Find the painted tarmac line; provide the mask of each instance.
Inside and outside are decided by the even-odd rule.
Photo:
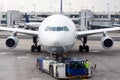
[[[7,52],[0,52],[0,55],[12,54],[13,54],[15,53]]]
[[[27,56],[21,56],[17,57],[17,59],[25,59],[30,57]]]

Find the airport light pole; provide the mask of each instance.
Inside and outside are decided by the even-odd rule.
[[[83,10],[83,6],[81,6],[81,10]]]
[[[0,5],[0,12],[2,12],[2,7]]]
[[[23,7],[21,6],[20,8],[22,13],[22,11]]]
[[[114,6],[115,12],[116,14],[117,10],[117,6]]]
[[[69,7],[69,13],[71,10],[71,3],[68,3]]]
[[[50,5],[49,9],[50,7],[50,12],[52,12],[52,7]]]
[[[34,12],[34,16],[35,14],[36,10],[35,12],[36,4],[33,4]]]
[[[1,12],[3,12],[3,4],[1,4]]]
[[[110,3],[107,3],[108,13],[108,20],[110,20],[110,12],[109,7],[110,9]]]
[[[69,16],[70,18],[71,7],[71,3],[68,3],[69,7]]]
[[[118,5],[119,9],[120,9],[120,5]],[[120,12],[120,10],[118,10],[119,14]]]
[[[109,9],[110,3],[107,3],[108,12],[109,14]]]
[[[94,8],[96,7],[92,7],[92,12],[94,12]]]

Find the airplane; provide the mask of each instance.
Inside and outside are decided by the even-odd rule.
[[[38,29],[41,23],[42,22],[30,22],[29,17],[27,14],[28,13],[25,13],[25,17],[26,21],[25,25],[28,27],[31,27],[32,30],[34,30]]]
[[[43,21],[40,26],[38,30],[39,31],[28,30],[16,28],[14,28],[0,27],[0,30],[6,31],[10,31],[14,33],[9,37],[6,40],[6,46],[12,49],[13,49],[17,46],[18,42],[17,32],[18,33],[28,34],[33,36],[33,43],[35,43],[31,46],[31,50],[33,53],[36,49],[39,53],[41,51],[41,47],[45,50],[49,52],[54,55],[57,61],[59,56],[60,55],[66,52],[71,49],[74,45],[77,39],[77,38],[82,39],[83,39],[82,43],[84,44],[79,46],[79,50],[80,52],[84,51],[89,52],[89,46],[87,44],[87,36],[100,33],[103,33],[102,44],[103,48],[108,49],[112,47],[113,45],[113,39],[107,35],[107,32],[110,31],[115,31],[120,30],[120,27],[111,28],[101,29],[91,30],[81,31],[77,31],[76,27],[72,20],[66,16],[65,16],[61,14],[56,14],[48,17],[44,20]]]
[[[63,53],[64,53],[70,50],[74,45],[77,39],[80,39],[82,43],[83,44],[79,46],[79,52],[84,52],[82,51],[89,52],[89,46],[87,44],[87,38],[89,35],[100,34],[98,33],[103,33],[103,37],[101,39],[102,44],[103,48],[108,49],[109,49],[113,46],[114,42],[112,38],[107,35],[107,32],[110,31],[116,31],[120,30],[120,27],[116,27],[110,28],[101,29],[91,30],[77,31],[76,27],[74,23],[71,19],[66,16],[62,14],[62,6],[60,10],[61,14],[56,14],[49,16],[43,20],[39,26],[39,29],[37,31],[31,30],[22,29],[18,28],[12,28],[4,27],[0,26],[0,30],[5,31],[10,31],[12,32],[11,36],[6,39],[5,43],[7,47],[13,49],[17,46],[18,42],[18,38],[17,33],[27,34],[33,36],[33,45],[31,47],[31,52],[33,52],[37,50],[39,52],[41,52],[41,47],[45,50],[54,55],[56,61],[58,61],[60,56],[62,55],[63,57]],[[60,5],[62,5],[62,0],[59,1],[61,1]],[[83,27],[85,27],[84,25]]]
[[[30,22],[29,17],[26,12],[24,16],[25,18],[25,23],[19,23],[16,25],[14,25],[14,28],[21,28],[34,30],[38,30],[39,26],[40,26],[41,22]]]
[[[117,27],[115,26],[120,27],[120,24],[112,24],[113,27]]]

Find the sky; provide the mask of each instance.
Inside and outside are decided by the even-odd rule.
[[[59,10],[59,4],[60,0],[0,0],[0,11],[15,10],[19,10],[23,12],[33,12],[35,8],[35,12],[58,12]],[[108,7],[109,5],[109,9],[111,12],[120,11],[120,0],[63,0],[63,11],[68,12],[80,11],[82,9],[88,9],[92,10],[96,12],[108,12]]]

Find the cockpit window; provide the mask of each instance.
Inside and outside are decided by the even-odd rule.
[[[58,29],[54,27],[49,27],[49,30],[52,31],[56,31]]]
[[[69,31],[69,30],[65,25],[64,29],[65,31]]]
[[[46,27],[45,31],[56,31],[57,29],[58,28],[52,27]]]
[[[57,31],[63,31],[65,29],[62,27],[57,27]]]
[[[69,29],[65,26],[61,27],[47,27],[46,26],[45,31],[69,31]]]

